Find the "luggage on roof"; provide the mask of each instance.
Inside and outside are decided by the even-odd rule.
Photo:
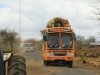
[[[52,19],[47,23],[46,27],[48,28],[55,27],[66,27],[70,26],[70,25],[67,19],[64,19],[57,17]]]

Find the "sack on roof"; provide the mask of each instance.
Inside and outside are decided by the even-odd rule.
[[[57,17],[52,19],[47,23],[46,27],[48,28],[53,27],[68,27],[69,25],[69,23],[67,19],[64,19]]]

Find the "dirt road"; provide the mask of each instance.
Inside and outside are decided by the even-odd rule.
[[[23,55],[26,57],[26,62],[27,66],[26,64],[27,75],[100,75],[96,73],[95,73],[93,69],[91,67],[87,67],[85,64],[85,66],[83,65],[79,65],[76,63],[75,62],[73,68],[69,68],[62,65],[56,64],[58,65],[53,64],[55,65],[48,66],[44,66],[43,63],[42,56],[39,54],[35,52],[28,52]],[[85,68],[86,67],[88,68]]]

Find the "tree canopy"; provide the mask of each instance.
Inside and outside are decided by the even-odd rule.
[[[10,44],[11,52],[13,52],[13,45],[16,40],[16,38],[18,34],[18,33],[14,31],[9,29],[10,30],[6,29],[4,29],[0,31],[0,37],[1,43],[5,44],[8,43]]]

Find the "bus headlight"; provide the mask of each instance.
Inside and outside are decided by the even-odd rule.
[[[73,56],[75,54],[73,53],[67,53],[67,56]]]
[[[54,56],[53,53],[47,53],[48,56]]]

